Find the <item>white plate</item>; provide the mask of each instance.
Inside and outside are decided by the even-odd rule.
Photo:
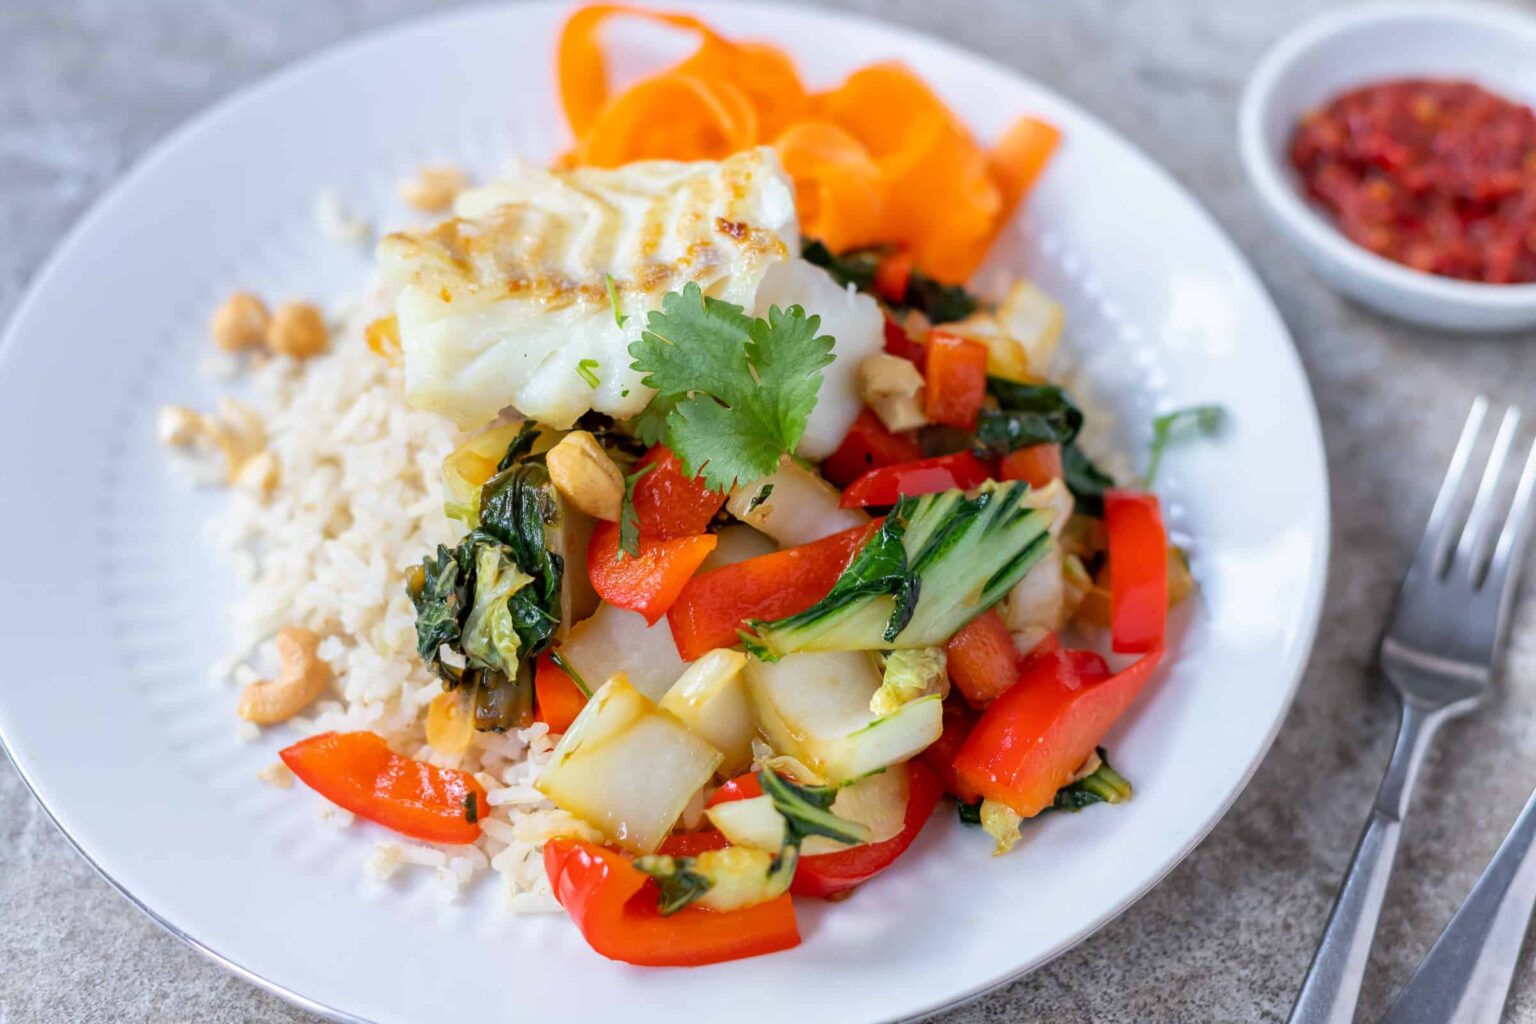
[[[367,824],[339,832],[316,824],[311,800],[254,781],[286,739],[280,729],[249,745],[235,739],[234,692],[210,686],[206,671],[225,641],[220,609],[235,587],[202,535],[219,498],[187,493],[153,440],[154,409],[165,401],[209,403],[217,389],[197,374],[208,310],[237,285],[271,296],[338,294],[363,282],[367,261],[323,241],[309,216],[314,195],[327,184],[384,221],[400,219],[391,184],[429,159],[463,161],[485,175],[508,153],[547,157],[565,141],[552,92],[551,48],[565,5],[534,4],[453,14],[372,35],[303,64],[227,102],[180,131],[128,175],[63,243],[17,312],[0,353],[0,535],[7,537],[0,643],[7,656],[0,733],[19,769],[65,832],[116,886],[174,931],[248,978],[335,1018],[374,1021],[776,1019],[808,1024],[895,1020],[954,1003],[1044,962],[1106,923],[1170,870],[1220,818],[1258,763],[1284,716],[1313,637],[1325,575],[1328,523],[1324,462],[1315,410],[1285,327],[1234,246],[1178,185],[1100,123],[1040,86],[956,48],[877,23],[788,6],[700,6],[728,34],[772,39],[792,50],[818,86],[877,58],[907,60],[986,138],[1026,111],[1058,123],[1067,141],[997,259],[1036,278],[1068,306],[1069,338],[1138,451],[1151,409],[1218,400],[1233,411],[1224,436],[1171,454],[1161,484],[1173,525],[1191,538],[1201,597],[1182,621],[1173,662],[1108,741],[1117,764],[1138,788],[1132,803],[1038,822],[1013,856],[993,861],[985,838],[941,816],[897,869],[837,905],[800,904],[805,944],[785,954],[694,971],[633,969],[598,959],[563,917],[512,918],[490,886],[443,906],[428,878],[368,891],[358,869],[380,833]]]

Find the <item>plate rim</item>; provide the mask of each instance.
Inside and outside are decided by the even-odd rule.
[[[737,10],[777,11],[891,33],[1046,93],[1065,110],[1111,136],[1146,173],[1181,197],[1233,264],[1251,284],[1286,343],[1283,355],[1300,378],[1307,413],[1305,439],[1316,452],[1318,473],[1309,490],[1318,506],[1311,510],[1313,556],[1289,678],[1278,712],[1238,780],[1213,805],[1208,818],[1164,865],[1118,905],[1094,917],[1043,954],[998,977],[944,1000],[886,1020],[886,1024],[924,1019],[971,1002],[1032,973],[1076,947],[1127,911],[1167,877],[1222,821],[1257,772],[1289,716],[1313,652],[1326,592],[1333,527],[1327,456],[1316,398],[1290,329],[1261,278],[1223,225],[1180,180],[1117,128],[1050,85],[961,44],[905,24],[854,11],[807,7],[784,0],[681,0],[675,6],[724,19]],[[47,282],[70,259],[95,224],[109,214],[132,184],[152,172],[206,126],[316,67],[402,34],[498,12],[576,9],[571,0],[536,0],[518,4],[489,2],[403,17],[345,36],[238,87],[195,112],[152,144],[104,189],[76,219],[29,278],[0,335],[0,373],[4,372],[25,321]],[[376,1022],[306,996],[242,965],[166,918],[102,867],[60,821],[7,743],[4,718],[0,718],[0,750],[55,828],[98,876],[161,928],[216,965],[299,1008],[343,1024],[372,1024]],[[657,0],[638,0],[642,7],[668,7]]]

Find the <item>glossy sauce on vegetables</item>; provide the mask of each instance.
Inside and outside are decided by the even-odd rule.
[[[1443,276],[1487,283],[1527,283],[1536,281],[1536,111],[1466,81],[1405,79],[1368,85],[1343,94],[1303,118],[1291,140],[1290,157],[1308,196],[1326,208],[1346,236],[1373,252],[1419,270]]]

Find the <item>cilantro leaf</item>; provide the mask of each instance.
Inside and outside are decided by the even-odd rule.
[[[644,374],[643,383],[657,391],[657,397],[633,425],[647,444],[664,440],[678,457],[687,476],[701,476],[717,492],[772,473],[785,453],[793,453],[814,408],[823,377],[821,369],[832,362],[833,338],[818,334],[821,319],[794,305],[785,311],[773,306],[766,319],[747,316],[740,307],[704,295],[696,283],[689,283],[682,293],[668,293],[660,310],[651,312],[641,339],[630,346],[633,369]]]
[[[642,411],[628,421],[627,425],[631,433],[648,447],[661,443],[666,435],[667,419],[676,404],[676,399],[656,395]]]

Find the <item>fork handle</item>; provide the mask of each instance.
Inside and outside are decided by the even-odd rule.
[[[1499,1024],[1536,900],[1536,797],[1534,793],[1475,886],[1383,1018],[1382,1024]]]
[[[1439,711],[1428,711],[1404,700],[1396,744],[1372,810],[1289,1019],[1289,1024],[1352,1024],[1370,950],[1397,849],[1402,819],[1427,746],[1444,715]]]

